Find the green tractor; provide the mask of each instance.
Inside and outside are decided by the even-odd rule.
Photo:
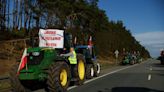
[[[122,61],[122,65],[130,64],[131,65],[135,64],[136,60],[135,57],[132,57],[134,56],[129,53],[127,53],[124,57]]]
[[[19,69],[22,62],[19,63],[21,64],[16,65],[15,64],[11,70],[10,75],[11,87],[13,92],[28,92],[36,88],[41,86],[44,87],[47,92],[65,92],[70,84],[70,81],[72,81],[77,85],[82,85],[84,82],[86,78],[86,69],[89,69],[86,67],[94,67],[94,70],[98,70],[95,72],[95,76],[99,76],[98,75],[100,71],[100,67],[98,63],[97,66],[98,68],[95,69],[95,63],[92,62],[88,63],[92,58],[86,58],[84,55],[84,53],[80,53],[80,51],[81,49],[75,47],[77,54],[77,64],[71,64],[67,57],[66,57],[59,55],[64,53],[64,50],[62,49],[65,48],[69,49],[69,48],[73,46],[72,41],[72,37],[70,34],[62,33],[64,35],[57,34],[58,29],[55,32],[51,30],[46,34],[50,34],[52,35],[53,33],[61,37],[63,37],[63,43],[64,43],[63,47],[63,48],[60,48],[45,47],[40,45],[40,43],[39,43],[39,47],[35,47],[27,48],[26,56],[27,63],[23,63],[25,64],[23,68],[20,71]],[[45,39],[56,40],[61,40],[57,37],[55,38],[47,38]],[[55,44],[50,44],[50,45],[55,46],[58,46]],[[41,35],[40,39],[44,39]],[[46,45],[49,45],[49,44],[46,43]]]

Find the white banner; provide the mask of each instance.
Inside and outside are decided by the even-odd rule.
[[[64,31],[63,30],[53,29],[47,29],[43,30],[45,29],[40,29],[39,32],[39,47],[46,47],[59,48],[63,48],[64,42]]]

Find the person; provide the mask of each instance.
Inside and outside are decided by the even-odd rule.
[[[62,56],[68,57],[68,59],[71,65],[72,64],[77,64],[76,52],[75,51],[73,47],[72,48],[71,46],[70,51],[71,52],[64,54],[59,55]]]
[[[114,53],[117,60],[119,53],[119,51],[117,49]]]
[[[118,63],[118,59],[119,51],[117,50],[115,50],[114,55],[115,53],[116,63],[117,64]]]

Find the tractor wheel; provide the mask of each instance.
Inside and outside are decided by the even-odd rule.
[[[11,68],[10,73],[10,77],[9,77],[11,85],[11,88],[12,92],[32,92],[30,90],[25,88],[21,83],[21,82],[18,77],[17,72],[18,66],[20,65],[17,65],[19,64],[15,65]]]
[[[101,68],[99,63],[97,62],[94,68],[94,76],[97,77],[100,75]]]
[[[134,65],[135,61],[133,60],[129,62],[131,63],[129,64]]]
[[[93,78],[94,76],[94,68],[93,64],[87,64],[86,71],[86,78],[89,79]]]
[[[67,63],[63,62],[56,62],[58,63],[54,63],[49,69],[48,71],[47,84],[47,88],[48,86],[47,90],[50,92],[66,92],[70,82],[70,69]]]
[[[121,65],[125,65],[127,64],[123,61],[122,60]]]
[[[74,74],[73,74],[76,80],[75,83],[77,85],[82,85],[84,83],[86,75],[85,74],[85,60],[83,56],[84,55],[78,54],[77,57],[77,63],[74,68],[73,70],[74,72]]]

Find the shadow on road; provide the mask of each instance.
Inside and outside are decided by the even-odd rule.
[[[163,91],[152,89],[141,87],[114,87],[116,88],[112,88],[111,92],[164,92],[164,91]],[[110,92],[110,91],[109,90],[109,92]]]

